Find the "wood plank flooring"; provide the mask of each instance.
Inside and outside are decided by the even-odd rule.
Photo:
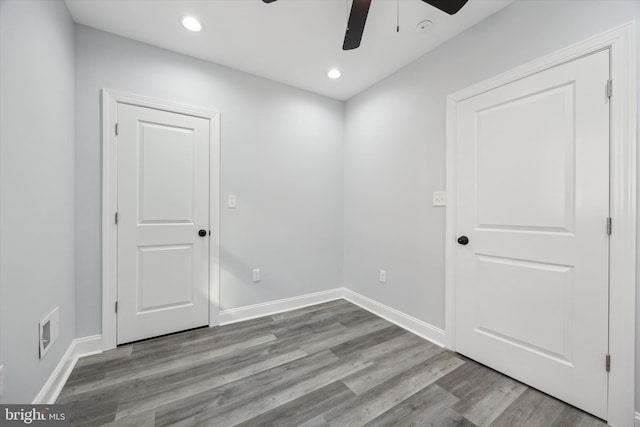
[[[125,426],[140,427],[163,426],[254,426],[258,427],[293,426],[318,427],[329,426],[493,426],[588,427],[605,426],[603,422],[581,411],[459,355],[442,349],[344,300],[340,300],[226,326],[194,330],[122,346],[104,353],[79,360],[57,402],[69,404],[71,424],[75,426]]]

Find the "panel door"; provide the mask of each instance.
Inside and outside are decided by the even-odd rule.
[[[459,352],[602,418],[607,416],[607,375],[604,361],[608,350],[608,257],[609,243],[606,225],[609,209],[609,106],[606,89],[609,72],[609,52],[602,51],[472,97],[458,104],[456,136],[457,184],[457,234],[468,236],[469,244],[456,246],[456,347]]]
[[[209,278],[208,232],[209,228],[209,123],[207,119],[119,103],[117,112],[119,132],[117,144],[118,180],[118,288],[117,343],[124,343],[201,326],[208,324]],[[207,235],[199,236],[199,230],[205,230]]]

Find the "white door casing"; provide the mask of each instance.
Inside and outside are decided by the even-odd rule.
[[[606,90],[609,73],[609,51],[605,50],[519,80],[460,102],[457,109],[457,230],[470,238],[470,244],[457,246],[457,312],[456,331],[458,351],[602,418],[607,417],[607,375],[604,362],[608,349],[608,240],[606,220],[609,215],[609,101]]]
[[[183,330],[208,324],[209,214],[209,128],[207,119],[120,103],[117,110],[118,120],[118,310],[117,342],[123,343]],[[204,236],[198,235],[199,230],[204,230]]]

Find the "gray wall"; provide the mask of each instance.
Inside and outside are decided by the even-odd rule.
[[[429,53],[412,64],[347,102],[346,109],[345,171],[345,242],[344,285],[351,289],[439,327],[444,327],[444,240],[445,210],[432,206],[432,192],[445,189],[445,101],[446,95],[559,49],[640,17],[640,1],[519,0],[514,4]],[[380,268],[387,270],[387,285],[378,284],[377,273]],[[636,395],[636,407],[640,408],[640,396]],[[636,388],[640,391],[640,377]]]
[[[221,112],[221,197],[225,203],[227,194],[238,195],[238,208],[230,211],[224,202],[221,213],[221,306],[222,310],[335,288],[342,284],[342,171],[343,103],[254,76],[78,25],[76,31],[76,309],[78,336],[98,334],[101,330],[101,88],[109,88],[214,109]],[[262,280],[259,284],[251,283],[252,268],[262,268]]]
[[[63,2],[21,0],[17,1],[1,0],[0,6],[0,235],[0,363],[5,366],[4,403],[31,402],[48,378],[75,336],[74,307],[74,75],[74,26]],[[59,307],[60,337],[43,360],[38,358],[38,324],[54,307]]]

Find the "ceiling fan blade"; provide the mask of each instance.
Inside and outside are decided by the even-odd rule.
[[[343,45],[343,50],[349,50],[354,49],[360,46],[361,41],[371,1],[372,0],[353,0],[346,33]]]
[[[422,0],[425,2],[451,15],[455,14],[466,4],[468,0]]]

